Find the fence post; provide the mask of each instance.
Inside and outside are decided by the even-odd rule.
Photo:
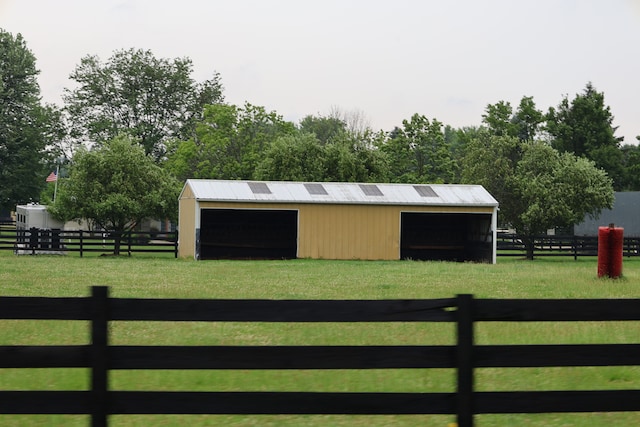
[[[92,286],[91,311],[91,413],[91,427],[106,427],[108,419],[108,322],[108,287],[100,286]]]
[[[29,245],[32,253],[30,254],[35,255],[39,240],[39,229],[34,227],[30,228],[30,236]]]
[[[175,240],[174,245],[174,258],[178,258],[178,230],[176,230],[174,235]]]
[[[473,296],[468,294],[460,294],[456,296],[457,304],[457,334],[456,357],[457,381],[457,427],[473,427],[474,421],[474,405],[473,401],[474,385],[473,358],[474,335],[473,308]]]
[[[80,249],[80,257],[83,257],[83,230],[79,230]]]

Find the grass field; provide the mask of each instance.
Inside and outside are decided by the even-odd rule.
[[[480,298],[640,298],[640,259],[624,259],[624,278],[617,280],[596,278],[596,259],[548,258],[531,262],[515,259],[499,259],[497,265],[432,262],[398,262],[298,260],[286,261],[216,261],[196,262],[139,254],[128,257],[14,256],[10,251],[0,252],[0,294],[5,295],[61,296],[88,296],[90,285],[108,285],[114,297],[320,299],[448,298],[460,293],[471,293]],[[280,325],[276,324],[113,322],[112,329],[113,344],[236,345],[295,344],[453,344],[454,338],[453,324],[432,324]],[[115,371],[110,378],[112,388],[126,390],[166,390],[409,391],[454,391],[454,371],[446,370],[312,371]],[[640,389],[640,369],[636,367],[609,367],[601,368],[574,368],[478,369],[475,383],[480,390]],[[455,419],[448,416],[112,416],[112,426],[369,426],[446,426]],[[640,343],[640,323],[609,323],[535,323],[478,325],[477,340],[479,344],[526,343]],[[88,331],[85,322],[0,321],[0,345],[79,344],[88,343]],[[508,426],[615,426],[638,425],[640,413],[591,414],[483,415],[476,418],[479,427]],[[0,390],[41,389],[87,389],[88,373],[81,369],[37,370],[0,369]],[[82,416],[0,416],[1,426],[85,426],[89,418]]]

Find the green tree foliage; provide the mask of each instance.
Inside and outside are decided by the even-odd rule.
[[[156,164],[154,160],[134,138],[123,134],[105,143],[96,149],[91,151],[84,149],[77,152],[70,167],[68,178],[59,182],[58,195],[54,204],[49,207],[50,212],[57,218],[64,220],[87,220],[99,228],[115,232],[117,237],[131,230],[145,218],[177,218],[177,204],[180,187],[178,181]],[[119,253],[120,242],[117,238],[115,253]]]
[[[387,157],[390,169],[390,177],[394,182],[417,183],[448,183],[454,181],[458,164],[453,160],[451,151],[445,140],[442,124],[436,120],[430,121],[424,116],[415,113],[410,120],[403,120],[403,128],[397,128],[389,134],[389,139],[380,147]]]
[[[479,127],[470,127],[454,128],[448,125],[444,129],[444,134],[445,142],[449,149],[450,150],[451,156],[456,165],[456,173],[452,182],[455,183],[461,182],[461,168],[459,167],[466,152],[466,147],[471,140],[478,137],[483,130]]]
[[[588,83],[582,94],[577,94],[575,98],[571,101],[565,96],[556,108],[550,108],[547,114],[546,121],[547,130],[552,138],[552,146],[561,152],[569,152],[593,160],[597,166],[606,170],[614,181],[614,187],[619,190],[624,186],[624,172],[621,166],[622,155],[619,151],[620,144],[624,138],[615,136],[616,127],[613,127],[613,116],[609,107],[605,105],[603,93],[596,90],[592,84]]]
[[[312,134],[301,132],[295,134],[279,137],[265,150],[263,158],[259,164],[254,177],[259,180],[305,181],[312,182],[325,180],[326,147]]]
[[[622,139],[614,136],[616,128],[612,126],[614,118],[608,106],[604,102],[604,94],[596,90],[592,84],[588,83],[583,93],[578,95],[571,101],[565,96],[556,108],[551,107],[547,115],[547,129],[553,138],[553,147],[562,152],[570,152],[580,156],[588,156],[592,150],[605,146],[618,147]]]
[[[533,141],[537,136],[541,126],[544,121],[544,115],[542,111],[538,110],[532,97],[528,97],[524,96],[521,100],[518,107],[511,120],[515,134],[521,141]]]
[[[521,235],[527,246],[527,257],[533,259],[533,237],[544,233],[550,228],[571,226],[581,221],[586,215],[597,216],[601,210],[612,206],[614,194],[611,180],[604,171],[596,167],[592,161],[569,153],[561,153],[541,141],[523,142],[512,136],[496,136],[487,132],[470,143],[463,164],[463,182],[481,184],[500,202],[500,219],[503,224],[513,227]]]
[[[388,169],[384,155],[375,147],[379,139],[385,136],[381,133],[367,133],[358,136],[348,132],[342,133],[329,143],[323,143],[315,135],[299,131],[294,135],[290,135],[277,139],[265,152],[254,177],[258,179],[267,180],[326,181],[341,182],[385,182],[388,178]]]
[[[385,154],[376,148],[381,142],[384,137],[384,133],[376,133],[369,131],[355,133],[349,132],[344,133],[341,138],[326,146],[325,169],[324,181],[341,182],[386,182],[389,177],[389,170]]]
[[[640,191],[640,146],[636,145],[625,144],[621,147],[621,151],[623,159],[624,171],[624,175],[623,182],[621,186],[621,191]]]
[[[596,165],[598,167],[604,170],[613,181],[614,189],[617,191],[625,191],[627,174],[625,160],[625,155],[619,146],[604,145],[599,147],[595,148],[590,151],[589,155],[585,157],[593,161]]]
[[[156,58],[151,51],[130,49],[117,51],[104,63],[96,56],[85,56],[69,77],[78,84],[75,89],[65,89],[64,100],[73,125],[73,134],[76,138],[101,144],[122,133],[127,133],[140,141],[146,152],[151,154],[158,160],[164,156],[167,141],[174,138],[187,139],[194,136],[195,124],[201,117],[204,105],[223,102],[222,88],[218,73],[211,79],[197,84],[192,78],[192,61],[187,58],[168,59]]]
[[[264,107],[251,105],[245,102],[243,108],[239,109],[236,138],[232,138],[233,146],[233,151],[238,165],[239,173],[241,179],[248,179],[252,178],[258,164],[262,158],[264,152],[270,145],[275,140],[279,137],[295,133],[295,127],[293,123],[285,121],[282,116],[277,114],[275,111],[267,112]]]
[[[40,91],[36,78],[38,73],[35,56],[27,47],[26,42],[20,34],[14,36],[0,28],[0,210],[5,209],[10,210],[15,209],[16,204],[37,200],[41,191],[45,185],[45,179],[49,172],[46,165],[47,155],[47,147],[57,135],[55,122],[56,118],[54,107],[40,105]]]
[[[509,102],[500,101],[495,104],[490,104],[486,107],[485,112],[482,116],[483,123],[487,126],[490,133],[499,136],[509,136],[516,137],[522,141],[531,141],[535,139],[544,120],[544,115],[541,111],[537,109],[532,97],[525,96],[521,100],[515,113]]]
[[[264,107],[246,104],[241,108],[231,105],[222,104],[205,106],[202,120],[196,124],[196,138],[185,141],[178,141],[172,148],[165,165],[167,169],[180,179],[194,178],[213,179],[253,179],[257,167],[271,143],[280,137],[295,133],[295,127],[292,123],[284,121],[282,117],[274,112],[267,112]]]
[[[301,132],[313,134],[318,139],[321,144],[325,145],[340,138],[347,130],[346,127],[346,123],[341,119],[337,117],[327,117],[308,115],[301,120],[299,124],[299,128]]]
[[[503,225],[510,224],[510,212],[517,212],[520,204],[512,184],[516,166],[521,156],[522,144],[517,138],[510,136],[499,136],[491,134],[488,130],[484,130],[468,142],[465,154],[461,162],[462,168],[461,178],[462,183],[478,184],[484,186],[500,204],[500,212],[499,219]]]
[[[513,108],[509,102],[499,101],[499,103],[487,105],[485,112],[482,116],[482,120],[492,134],[498,136],[512,136],[516,133],[511,122],[513,112]]]

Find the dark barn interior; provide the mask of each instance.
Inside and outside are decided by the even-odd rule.
[[[400,259],[426,260],[492,262],[492,247],[491,214],[445,213],[403,212],[401,216],[401,228]]]
[[[295,259],[297,255],[298,211],[294,210],[248,209],[201,209],[201,226],[196,244],[200,259]]]

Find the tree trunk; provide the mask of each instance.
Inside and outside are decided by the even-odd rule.
[[[535,240],[533,236],[527,236],[522,238],[525,248],[525,258],[528,260],[533,260],[534,258],[534,244]]]
[[[120,231],[115,231],[114,233],[113,231],[114,241],[114,255],[116,256],[120,255],[121,244],[122,240],[123,233]]]

